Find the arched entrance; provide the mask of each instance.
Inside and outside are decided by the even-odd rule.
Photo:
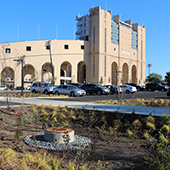
[[[51,64],[52,63],[48,62],[44,64],[43,63],[42,70],[42,81],[49,82],[53,81],[52,80],[52,73]],[[54,70],[54,65],[53,68]]]
[[[132,68],[131,72],[132,70],[131,74],[132,78],[132,83],[137,83],[137,78],[136,74],[137,76],[136,70],[137,70],[135,65],[133,65]]]
[[[62,63],[60,67],[60,83],[62,84],[66,83],[70,83],[72,79],[71,76],[72,78],[72,67],[70,63],[66,61]]]
[[[77,82],[81,83],[85,83],[86,81],[86,63],[83,61],[82,61],[78,63],[77,70]]]
[[[117,85],[118,81],[117,82],[118,78],[118,67],[116,62],[113,62],[111,66],[111,84],[113,85]]]
[[[122,84],[124,84],[128,83],[128,80],[129,72],[127,63],[125,63],[123,64],[122,73]]]
[[[14,70],[10,67],[6,67],[2,70],[1,75],[1,85],[5,85],[9,88],[13,88],[14,86]]]
[[[35,70],[33,66],[29,64],[28,64],[24,66],[23,69],[24,84],[25,87],[25,83],[27,87],[28,86],[32,84],[34,80],[35,81],[34,79],[33,81],[33,76],[35,76]]]

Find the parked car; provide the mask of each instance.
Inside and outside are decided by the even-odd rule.
[[[144,87],[136,83],[126,83],[126,85],[128,85],[136,87],[137,91],[144,91],[146,89]]]
[[[31,90],[31,86],[27,86],[26,89],[27,90]]]
[[[84,84],[82,83],[68,83],[68,85],[72,85],[77,87],[80,88],[82,88],[80,87]]]
[[[3,86],[4,85],[0,86],[0,91],[8,90],[7,89],[7,87],[5,85]]]
[[[18,86],[14,89],[17,90],[22,90],[22,86]],[[24,90],[25,90],[24,86],[23,89]]]
[[[123,90],[121,89],[123,88],[118,87],[115,85],[105,85],[103,86],[110,89],[110,94],[114,94],[114,93],[118,94],[120,92],[121,94]]]
[[[61,94],[68,95],[73,97],[78,96],[82,96],[86,95],[86,91],[75,86],[71,85],[60,85],[58,86],[53,89],[53,93],[58,95]]]
[[[85,85],[81,86],[81,89],[84,89],[86,92],[87,93],[93,94],[94,93],[98,95],[105,94],[109,94],[110,93],[110,89],[103,86],[99,84],[83,84]]]
[[[166,91],[168,90],[164,87],[166,86],[164,86],[159,83],[147,83],[145,86],[146,90],[149,91],[156,91],[154,90],[162,91]]]
[[[34,93],[41,93],[48,94],[53,92],[53,90],[56,86],[51,84],[51,83],[40,82],[36,82],[32,84],[34,85],[31,86],[31,92]]]
[[[170,88],[167,92],[167,96],[170,97]]]
[[[133,93],[137,91],[136,87],[128,85],[121,85],[118,87],[123,88],[123,92],[129,93]]]

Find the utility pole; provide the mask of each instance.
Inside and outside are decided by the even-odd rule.
[[[48,48],[50,55],[51,66],[52,76],[52,83],[54,86],[54,73],[52,60],[51,49],[51,40],[50,40],[48,41],[47,41],[45,45],[46,47],[47,50]]]
[[[14,59],[13,61],[17,61],[19,66],[20,62],[21,64],[21,96],[23,96],[24,83],[23,70],[23,66],[25,55],[22,56],[22,57],[18,59]]]
[[[147,66],[149,69],[149,83],[150,81],[150,67],[152,67],[152,64],[147,64]]]

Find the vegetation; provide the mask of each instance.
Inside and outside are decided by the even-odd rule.
[[[114,160],[113,153],[113,149],[117,144],[121,144],[121,139],[123,139],[127,146],[122,145],[123,149],[121,152],[123,152],[130,147],[130,153],[133,149],[140,148],[139,145],[142,145],[142,153],[144,153],[144,146],[146,149],[146,154],[131,168],[136,169],[148,169],[146,168],[155,169],[170,169],[169,159],[170,151],[169,141],[170,127],[170,119],[167,115],[163,114],[162,117],[155,117],[150,114],[149,116],[140,116],[135,114],[135,111],[131,114],[120,114],[117,112],[109,113],[83,109],[78,109],[75,107],[71,109],[67,107],[56,106],[48,105],[50,106],[31,104],[33,105],[20,107],[20,115],[10,115],[0,112],[0,126],[1,130],[0,139],[0,168],[3,169],[47,169],[51,170],[56,169],[81,170],[92,169],[113,169],[112,160],[117,161],[118,157]],[[76,129],[78,134],[85,133],[90,138],[92,142],[90,147],[83,146],[85,148],[75,151],[68,150],[60,151],[52,151],[35,148],[30,147],[24,144],[23,139],[25,135],[30,135],[30,128],[34,132],[39,128],[38,132],[48,127],[68,127]],[[69,145],[69,140],[65,136],[66,145]],[[35,134],[32,134],[33,139],[35,140]],[[13,140],[12,137],[11,132],[13,132]],[[123,161],[123,157],[121,157],[121,162]],[[125,162],[127,162],[127,158],[125,158]],[[10,135],[11,140],[8,140]],[[125,169],[125,164],[122,165]]]
[[[165,82],[166,81],[168,86],[170,86],[170,71],[168,72],[166,72],[165,78]]]
[[[6,98],[6,96],[10,97],[23,98],[39,97],[69,97],[67,95],[63,95],[49,94],[35,93],[24,93],[22,97],[20,93],[11,93],[9,94],[3,94],[3,96],[5,96]]]
[[[143,106],[158,107],[165,107],[170,108],[170,100],[166,99],[167,100],[161,99],[156,100],[152,99],[148,100],[142,99],[136,98],[138,99],[131,99],[127,101],[128,100],[122,100],[118,101],[112,100],[114,101],[110,100],[104,100],[102,101],[98,100],[97,103],[110,104],[128,105]]]
[[[162,75],[155,73],[151,73],[151,74],[147,76],[146,81],[147,82],[162,82]]]

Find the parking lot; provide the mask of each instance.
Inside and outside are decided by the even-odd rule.
[[[92,102],[96,102],[98,100],[117,100],[119,96],[119,99],[126,100],[138,98],[147,100],[152,99],[169,99],[166,94],[168,93],[166,92],[152,92],[145,91],[141,92],[129,93],[130,94],[124,93],[120,94],[120,96],[116,95],[118,94],[108,95],[102,95],[92,94],[94,95],[87,94],[86,96],[80,97],[74,97],[60,98],[56,97],[55,100],[68,101],[73,101]],[[21,91],[10,91],[9,93],[21,93]],[[1,90],[0,95],[6,94],[8,93]],[[51,98],[45,97],[44,100],[53,100],[53,98]],[[26,90],[24,90],[24,93],[30,93],[30,91]],[[5,98],[4,99],[5,101]]]

